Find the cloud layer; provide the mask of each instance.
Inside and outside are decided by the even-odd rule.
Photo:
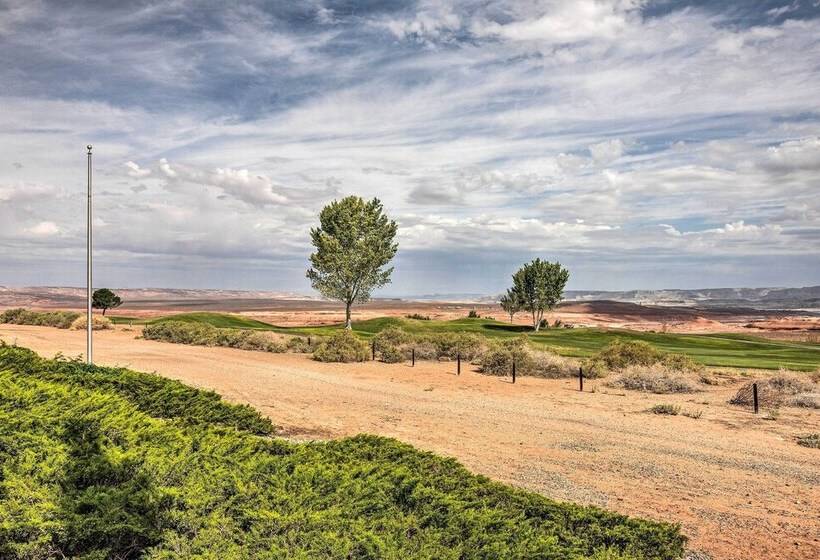
[[[400,224],[400,256],[391,293],[497,291],[520,260],[540,256],[569,264],[575,288],[674,287],[819,283],[820,275],[820,7],[815,0],[711,3],[658,0],[342,2],[316,0],[302,3],[255,3],[147,2],[89,7],[26,1],[0,3],[0,144],[0,284],[80,283],[83,277],[85,144],[95,144],[97,243],[101,281],[114,285],[190,285],[304,290],[309,231],[322,205],[343,195],[378,196]],[[460,278],[467,265],[477,267],[468,280]]]

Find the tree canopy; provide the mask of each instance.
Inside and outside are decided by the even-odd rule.
[[[386,216],[381,202],[376,198],[366,201],[356,196],[350,196],[325,206],[319,215],[320,227],[311,229],[311,239],[316,251],[309,256],[311,265],[306,274],[311,281],[312,287],[326,297],[343,301],[346,307],[346,327],[351,329],[351,306],[355,303],[362,303],[369,300],[373,290],[389,283],[393,268],[387,266],[397,252],[398,244],[394,242],[397,231],[397,223]]]
[[[98,309],[103,309],[103,316],[107,310],[119,307],[123,303],[122,299],[111,290],[107,288],[103,288],[94,291],[92,295],[92,307]]]
[[[553,263],[537,258],[522,266],[513,276],[513,286],[508,293],[520,305],[520,309],[531,313],[534,331],[539,330],[545,311],[552,310],[562,299],[564,289],[569,278],[569,271],[563,267],[557,262]]]
[[[500,298],[499,303],[502,309],[510,315],[510,321],[512,322],[515,314],[521,311],[522,305],[521,301],[519,301],[518,294],[512,289],[508,289],[506,293]]]

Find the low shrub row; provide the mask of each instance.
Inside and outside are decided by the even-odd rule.
[[[217,346],[277,353],[287,352],[288,346],[283,342],[276,339],[269,333],[245,329],[232,329],[218,328],[205,323],[193,323],[178,321],[164,321],[147,325],[143,328],[143,338],[151,340],[183,344],[206,346]]]
[[[820,408],[820,384],[811,379],[781,371],[779,374],[766,379],[750,381],[743,385],[729,401],[730,405],[753,406],[753,383],[758,385],[758,398],[759,406],[774,408],[781,406],[791,406],[816,409]]]
[[[61,361],[42,360],[24,349],[1,347],[0,352],[0,540],[0,557],[12,560],[39,558],[310,558],[366,560],[388,558],[466,560],[489,558],[575,560],[667,560],[681,557],[686,543],[677,526],[632,518],[595,508],[563,503],[474,476],[457,463],[389,439],[367,436],[325,442],[297,443],[254,435],[263,419],[254,411],[222,403],[217,397],[156,376]]]
[[[76,312],[62,311],[38,312],[20,308],[6,310],[0,314],[0,323],[23,325],[42,326],[47,326],[65,329],[71,328],[73,323],[82,315]]]
[[[562,357],[550,352],[534,350],[528,343],[526,337],[493,343],[477,360],[481,372],[492,375],[510,375],[514,361],[517,375],[527,375],[548,378],[559,378],[572,377],[578,374],[579,363],[575,360]]]
[[[627,341],[616,339],[608,344],[584,363],[584,373],[589,377],[601,377],[613,371],[620,371],[632,366],[652,367],[659,366],[663,369],[679,372],[694,372],[702,370],[702,366],[684,354],[664,353],[647,342],[639,341]]]

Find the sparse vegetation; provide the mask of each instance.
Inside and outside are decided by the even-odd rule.
[[[694,419],[699,419],[701,418],[703,414],[703,410],[686,410],[688,411],[683,411],[682,414],[687,417]]]
[[[678,415],[680,412],[680,407],[676,405],[670,404],[658,404],[653,406],[649,410],[650,413],[661,415]]]
[[[627,367],[619,374],[606,382],[607,386],[616,388],[660,394],[683,393],[691,393],[699,390],[696,384],[678,372],[663,365],[657,364],[653,365],[635,365]]]
[[[234,329],[222,329],[203,323],[189,323],[177,321],[164,321],[145,326],[143,330],[144,339],[183,344],[205,346],[217,346],[277,353],[285,352],[287,348],[285,344],[273,338],[271,334],[257,331]]]
[[[729,401],[732,405],[753,406],[753,384],[757,382],[759,406],[776,408],[783,405],[800,406],[814,401],[814,395],[820,392],[820,387],[815,383],[800,376],[783,371],[769,378],[749,382],[743,385]]]
[[[323,362],[341,362],[345,363],[356,362],[363,362],[370,359],[371,351],[367,343],[348,330],[344,329],[336,332],[321,343],[313,353],[313,358],[318,361]]]
[[[685,540],[676,526],[636,519],[594,508],[561,503],[472,475],[452,459],[444,459],[390,439],[367,436],[304,445],[256,435],[270,433],[270,423],[249,408],[225,404],[217,396],[156,376],[71,362],[42,360],[24,349],[5,347],[0,348],[0,439],[0,557],[15,560],[39,558],[309,558],[346,559],[404,558],[445,559],[514,558],[661,560],[682,556]]]
[[[468,314],[467,318],[470,319],[477,319],[481,318],[481,316],[475,309],[471,309]]]
[[[510,303],[505,310],[512,315],[511,307],[529,312],[532,318],[533,331],[538,332],[542,325],[544,313],[553,309],[562,299],[564,289],[569,278],[569,272],[557,262],[553,263],[537,258],[522,266],[513,276],[513,284],[506,297],[510,299]]]
[[[584,371],[601,376],[610,371],[622,371],[627,368],[632,367],[645,368],[639,371],[646,374],[653,368],[660,372],[666,371],[683,372],[701,371],[702,366],[693,361],[690,357],[680,354],[662,352],[647,342],[636,340],[627,340],[615,339],[584,363]]]
[[[809,448],[820,449],[820,434],[816,433],[796,437],[798,445],[804,446]]]
[[[109,330],[113,328],[112,322],[107,317],[96,315],[92,315],[92,330],[96,331],[99,330]],[[70,328],[76,330],[85,330],[87,327],[87,315],[82,315],[73,321]]]
[[[417,313],[413,313],[405,316],[407,319],[416,320],[430,321],[431,319],[432,318],[428,315],[424,315]]]
[[[80,313],[65,311],[37,312],[19,308],[5,310],[0,316],[0,323],[4,323],[21,325],[42,326],[56,327],[62,329],[69,329],[77,318],[80,317]]]
[[[531,348],[526,338],[521,338],[493,343],[478,359],[480,372],[492,375],[510,375],[513,361],[515,359],[517,374],[549,378],[560,378],[577,376],[578,370],[578,365],[577,361],[559,356],[553,353],[535,350]]]

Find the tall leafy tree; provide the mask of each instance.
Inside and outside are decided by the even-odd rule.
[[[516,292],[512,289],[508,289],[506,293],[500,298],[499,303],[502,309],[509,314],[511,323],[513,322],[515,314],[521,311],[521,303]]]
[[[553,263],[537,258],[526,264],[513,275],[513,286],[511,290],[521,305],[521,309],[530,312],[532,316],[533,327],[536,332],[539,330],[545,311],[551,311],[562,299],[564,289],[569,278],[569,271],[563,267],[557,262]]]
[[[103,309],[103,316],[108,309],[112,309],[118,307],[123,304],[122,299],[111,290],[107,288],[103,288],[94,291],[92,295],[92,307],[98,309]]]
[[[320,227],[311,229],[312,243],[316,250],[310,256],[311,268],[306,272],[313,288],[326,297],[343,301],[346,309],[346,328],[351,329],[351,308],[354,303],[363,303],[370,299],[372,291],[389,283],[393,267],[386,267],[397,252],[398,244],[394,241],[397,231],[397,224],[384,214],[382,203],[377,199],[366,201],[356,196],[350,196],[325,206],[319,215]]]

